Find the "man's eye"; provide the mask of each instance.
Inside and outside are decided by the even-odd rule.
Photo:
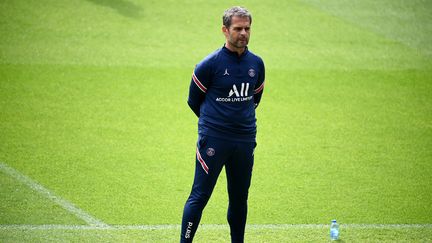
[[[242,28],[234,28],[235,31],[240,32],[244,29]],[[251,29],[249,28],[244,28],[245,31],[249,31]]]

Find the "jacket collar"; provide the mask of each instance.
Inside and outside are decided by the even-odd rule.
[[[248,48],[246,45],[244,52],[239,56],[237,52],[234,52],[230,50],[227,47],[226,49],[225,43],[222,48],[223,51],[228,54],[236,57],[240,59],[241,58],[245,56],[246,56],[249,51],[248,52]]]

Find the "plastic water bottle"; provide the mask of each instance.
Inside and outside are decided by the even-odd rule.
[[[337,222],[335,221],[337,220],[333,220],[331,221],[330,232],[330,236],[331,240],[338,240],[339,238],[339,226]]]

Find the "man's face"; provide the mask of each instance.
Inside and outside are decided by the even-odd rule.
[[[236,48],[243,48],[247,46],[250,36],[250,21],[248,17],[243,17],[233,16],[231,22],[231,26],[227,29],[224,25],[223,27],[223,31],[227,41],[230,45]]]

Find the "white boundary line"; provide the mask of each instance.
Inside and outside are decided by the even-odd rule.
[[[180,230],[181,226],[179,225],[172,225],[168,224],[166,225],[107,225],[103,226],[89,225],[0,225],[0,230],[139,230],[143,231],[162,230]],[[341,227],[348,229],[432,229],[432,224],[341,224]],[[329,228],[329,225],[321,224],[251,224],[246,226],[246,229],[253,230],[261,230],[265,229],[274,230],[299,229],[324,229]],[[229,230],[229,226],[221,224],[203,224],[198,227],[204,230]]]
[[[178,230],[182,227],[178,225],[109,225],[94,217],[89,214],[68,201],[56,195],[38,183],[4,163],[0,162],[0,170],[36,191],[54,202],[79,218],[85,221],[89,225],[0,225],[0,230],[141,230],[145,231],[152,230]],[[408,229],[413,228],[432,229],[432,224],[341,224],[341,227],[346,228],[371,229]],[[257,230],[266,229],[274,230],[293,229],[318,229],[329,228],[329,225],[323,224],[248,224],[247,229]],[[230,226],[222,224],[202,224],[199,228],[210,230],[228,230]]]
[[[28,177],[11,167],[10,167],[4,163],[0,162],[0,170],[24,184],[52,201],[84,221],[91,226],[109,227],[108,225],[79,208],[72,203],[56,195],[51,191],[47,189],[35,181]]]

